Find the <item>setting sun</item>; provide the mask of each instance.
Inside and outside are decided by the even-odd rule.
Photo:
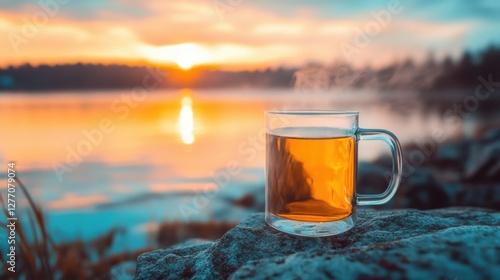
[[[192,59],[180,57],[177,61],[175,61],[178,66],[183,69],[186,70],[190,69],[194,64],[194,61],[193,63]]]
[[[204,63],[208,60],[209,56],[208,52],[205,48],[195,44],[191,43],[184,43],[175,45],[158,47],[147,47],[144,51],[145,55],[151,60],[157,62],[169,62],[177,64],[181,68],[185,70],[189,70],[192,66],[197,65]]]

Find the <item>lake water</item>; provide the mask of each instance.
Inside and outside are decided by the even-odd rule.
[[[229,166],[239,169],[229,179],[225,190],[235,196],[256,186],[264,186],[264,111],[272,109],[320,109],[355,110],[360,112],[360,127],[383,128],[393,131],[403,143],[410,143],[445,125],[440,114],[427,112],[411,94],[384,94],[368,92],[301,93],[285,90],[163,90],[150,92],[145,96],[135,96],[129,91],[40,93],[32,94],[0,94],[0,191],[6,195],[6,178],[7,162],[15,161],[17,174],[48,216],[49,228],[59,241],[77,237],[88,238],[99,235],[116,226],[128,228],[118,249],[133,249],[145,245],[144,233],[155,228],[159,221],[181,219],[179,205],[191,202],[190,195],[180,195],[216,189],[217,176]],[[359,152],[361,160],[371,160],[389,150],[382,144],[361,143]],[[192,220],[219,219],[213,208],[207,208],[198,215],[190,216]],[[469,133],[475,127],[473,117],[449,135]],[[27,202],[21,197],[17,200],[19,212]]]

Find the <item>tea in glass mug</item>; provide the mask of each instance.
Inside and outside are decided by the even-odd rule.
[[[352,228],[356,220],[355,209],[357,205],[374,205],[386,203],[395,193],[401,180],[402,154],[400,145],[396,137],[388,131],[377,129],[363,129],[358,127],[358,112],[344,111],[267,111],[266,116],[266,222],[271,226],[281,231],[296,235],[317,237],[339,234]],[[382,194],[370,195],[356,194],[357,145],[358,140],[382,140],[389,144],[393,157],[393,176],[386,191]]]

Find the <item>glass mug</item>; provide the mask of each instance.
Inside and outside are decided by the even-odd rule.
[[[402,151],[398,139],[389,131],[378,129],[364,129],[358,127],[358,112],[350,111],[266,111],[266,203],[265,218],[267,223],[275,229],[294,235],[315,237],[335,235],[348,231],[356,224],[356,205],[379,205],[388,202],[394,195],[401,181],[402,167]],[[392,155],[393,174],[386,191],[380,194],[356,194],[357,144],[359,140],[382,140],[389,145]]]

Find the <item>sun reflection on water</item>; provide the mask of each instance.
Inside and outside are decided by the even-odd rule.
[[[192,106],[192,102],[191,91],[185,88],[182,92],[181,106],[182,105],[179,116],[179,131],[183,143],[188,145],[193,143],[195,139],[193,132],[194,128],[194,122]]]

